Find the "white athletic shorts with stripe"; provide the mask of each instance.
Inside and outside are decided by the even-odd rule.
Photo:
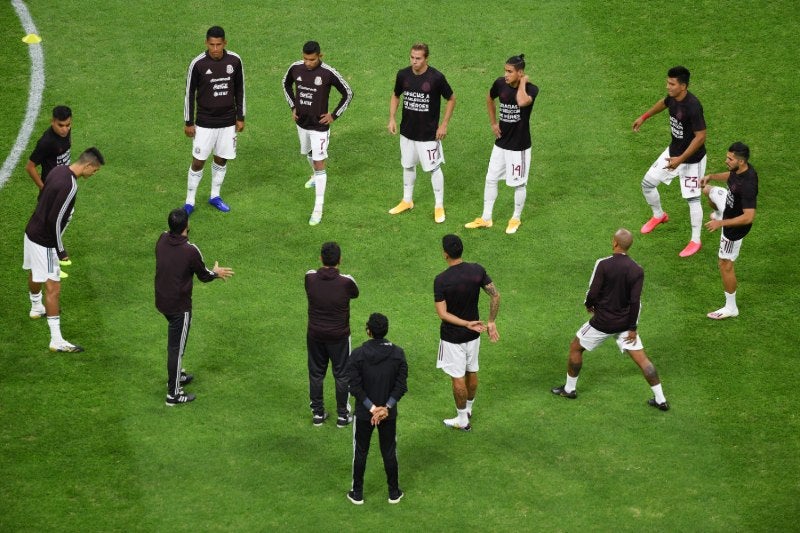
[[[236,158],[236,135],[235,126],[231,126],[222,128],[207,128],[196,126],[193,141],[193,157],[198,160],[205,161],[213,151],[214,155],[227,160],[231,160]]]
[[[306,155],[310,153],[313,161],[325,161],[328,157],[327,149],[329,142],[330,130],[324,131],[307,130],[297,126],[298,135],[300,143],[300,153]]]
[[[720,246],[718,256],[721,259],[735,262],[739,255],[743,239],[735,240],[726,239],[720,228],[721,235],[720,236]]]
[[[607,339],[611,337],[615,337],[618,346],[621,352],[629,350],[643,350],[643,345],[640,337],[637,333],[636,341],[630,344],[627,340],[628,331],[612,334],[602,332],[592,327],[588,321],[577,331],[576,335],[582,347],[587,351],[591,351],[598,347]]]
[[[707,159],[705,155],[699,163],[685,163],[680,165],[674,170],[668,170],[664,168],[670,156],[668,147],[652,165],[645,175],[644,179],[653,183],[664,183],[669,185],[674,178],[679,176],[682,197],[686,199],[698,197],[703,193],[700,184],[700,180],[705,174]]]
[[[494,182],[505,180],[507,185],[511,187],[517,187],[525,185],[528,180],[531,157],[531,148],[519,151],[507,150],[494,145],[492,151],[485,181]]]
[[[25,233],[24,238],[24,246],[23,269],[31,271],[32,281],[36,283],[43,283],[47,280],[60,281],[60,267],[55,248],[50,248],[44,247],[30,240]]]
[[[414,141],[400,135],[401,161],[402,168],[413,168],[419,163],[424,172],[431,172],[441,165],[445,163],[442,146],[441,142],[436,140],[432,141]]]
[[[436,367],[441,369],[447,374],[454,378],[463,378],[466,372],[478,372],[479,368],[479,357],[480,337],[468,342],[456,344],[441,340],[440,341],[437,363]]]

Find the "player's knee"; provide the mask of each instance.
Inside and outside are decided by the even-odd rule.
[[[729,273],[734,271],[734,262],[729,259],[719,258],[718,263],[720,271],[724,273]]]
[[[648,178],[647,174],[642,180],[641,185],[642,190],[646,192],[649,191],[653,190],[657,187],[658,183],[658,182],[648,179]]]

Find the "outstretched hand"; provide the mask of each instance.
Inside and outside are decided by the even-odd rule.
[[[214,266],[212,270],[217,276],[225,280],[233,275],[234,273],[232,269],[228,267],[220,267],[218,263],[215,260]]]

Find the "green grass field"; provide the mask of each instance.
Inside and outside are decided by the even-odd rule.
[[[105,2],[102,9],[84,0],[56,3],[28,1],[43,40],[47,85],[35,133],[0,200],[0,531],[466,531],[795,531],[800,513],[800,424],[795,403],[796,330],[792,314],[798,309],[797,180],[799,13],[795,2],[674,2],[668,5],[621,1],[476,2],[356,2],[297,7],[283,2]],[[630,253],[646,271],[640,331],[673,409],[665,414],[645,406],[651,392],[634,364],[608,343],[585,358],[577,402],[567,402],[548,393],[564,380],[568,342],[585,319],[582,302],[594,261],[610,252],[611,234],[621,225],[636,231],[650,215],[638,183],[669,140],[666,113],[651,119],[634,135],[630,123],[665,93],[665,70],[678,63],[688,66],[708,124],[708,172],[723,171],[725,150],[736,139],[750,144],[761,182],[757,216],[738,263],[740,317],[716,324],[704,316],[724,303],[717,265],[718,234],[704,234],[704,249],[689,260],[676,256],[689,236],[688,211],[676,185],[660,189],[670,223],[636,240]],[[353,344],[365,341],[362,325],[373,310],[389,315],[389,338],[407,350],[410,390],[399,406],[398,439],[401,485],[407,494],[401,505],[389,506],[377,443],[373,444],[362,507],[354,508],[344,497],[350,483],[351,431],[311,425],[308,411],[303,273],[318,264],[319,245],[333,239],[343,246],[342,270],[355,276],[363,295],[352,306]],[[215,23],[227,29],[229,49],[242,55],[247,79],[247,124],[221,193],[233,210],[226,216],[199,202],[190,233],[208,261],[233,267],[237,275],[227,283],[195,284],[193,327],[184,364],[195,376],[196,403],[171,410],[164,406],[166,322],[153,306],[154,245],[170,209],[183,205],[191,143],[182,133],[183,93],[187,63],[203,49],[205,30]],[[87,348],[83,355],[50,354],[46,323],[29,320],[21,237],[37,196],[22,166],[57,103],[74,110],[73,155],[96,144],[109,164],[81,186],[74,219],[64,239],[74,262],[62,287],[62,329],[66,338]],[[502,293],[498,344],[485,343],[472,433],[448,432],[440,422],[454,412],[448,377],[435,369],[439,325],[432,299],[433,277],[446,267],[440,252],[441,236],[452,231],[465,238],[465,260],[482,262]],[[446,73],[458,100],[445,145],[445,224],[432,223],[433,199],[427,175],[419,172],[414,211],[393,218],[386,213],[402,196],[398,140],[386,131],[388,104],[396,70],[407,65],[409,46],[418,39],[430,43],[430,64]],[[533,112],[534,159],[522,227],[514,237],[502,233],[512,209],[512,192],[501,187],[492,230],[468,232],[462,225],[481,213],[483,182],[492,142],[483,100],[507,57],[522,52],[541,91]],[[332,127],[325,218],[319,227],[307,226],[314,195],[302,187],[308,172],[279,82],[307,39],[320,40],[326,60],[346,76],[356,95],[348,112]],[[0,130],[0,158],[6,158],[25,112],[30,64],[21,26],[9,2],[0,4],[0,35],[6,47]],[[207,169],[197,199],[206,198],[211,179]],[[334,385],[328,380],[325,397],[332,406]]]

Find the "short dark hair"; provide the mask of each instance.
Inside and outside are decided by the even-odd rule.
[[[414,50],[418,50],[423,52],[426,59],[429,55],[429,48],[427,44],[422,42],[417,42],[412,45],[411,49]]]
[[[225,39],[225,33],[224,29],[220,26],[211,26],[207,31],[206,35],[206,39],[213,38],[218,38]]]
[[[374,339],[384,339],[388,332],[389,326],[388,318],[384,315],[380,313],[372,313],[367,322],[366,326]]]
[[[321,54],[321,49],[320,44],[316,41],[307,41],[303,46],[302,52],[305,54]]]
[[[463,251],[463,244],[460,238],[456,235],[452,234],[448,234],[443,237],[442,242],[443,249],[451,259],[457,259],[461,258]]]
[[[676,66],[668,70],[667,77],[677,79],[679,83],[684,84],[687,86],[689,85],[690,75],[690,71],[686,67],[682,66]]]
[[[322,245],[320,254],[322,262],[324,266],[332,267],[337,266],[340,262],[341,254],[341,250],[339,246],[336,242],[327,242]]]
[[[733,153],[736,158],[748,162],[750,155],[750,150],[748,146],[741,141],[737,141],[730,146],[728,150],[729,152]]]
[[[512,66],[516,70],[524,70],[526,65],[524,58],[525,58],[524,54],[518,54],[520,55],[510,57],[506,62],[506,64]]]
[[[178,235],[182,233],[188,226],[189,215],[184,208],[178,208],[173,210],[169,213],[168,220],[168,224],[170,229],[170,233]]]
[[[99,167],[105,164],[104,158],[100,151],[95,147],[91,147],[82,152],[77,161],[82,164],[91,164],[95,166]]]
[[[60,105],[54,107],[52,111],[52,118],[58,120],[63,121],[68,119],[72,116],[72,112],[70,108],[66,106]]]

